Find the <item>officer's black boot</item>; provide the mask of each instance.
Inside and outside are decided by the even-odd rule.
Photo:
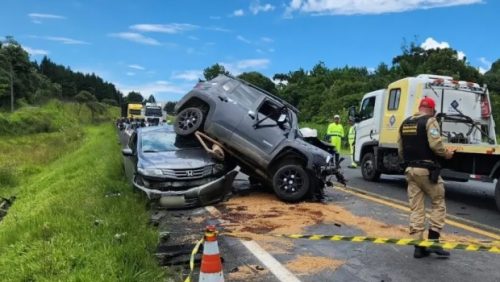
[[[429,252],[426,247],[416,246],[415,247],[414,254],[414,258],[421,258],[429,256],[430,253]]]
[[[441,247],[433,247],[428,250],[432,253],[434,253],[440,257],[444,258],[448,258],[450,256],[450,252],[449,252],[445,250]],[[430,240],[434,240],[435,242],[439,242],[440,234],[440,233],[431,229],[429,229],[428,239]]]

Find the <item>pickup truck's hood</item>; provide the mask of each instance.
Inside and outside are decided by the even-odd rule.
[[[313,154],[317,157],[323,157],[324,160],[326,160],[326,157],[332,154],[324,150],[322,146],[318,146],[311,144],[316,142],[308,142],[305,140],[301,138],[297,138],[296,141],[303,146],[307,148],[307,150]],[[317,142],[321,143],[320,139],[314,138],[318,141]]]
[[[138,167],[147,168],[157,168],[180,169],[184,169],[206,167],[204,166],[215,164],[214,162],[204,150],[200,148],[194,149],[185,149],[181,150],[164,152],[146,153],[140,153]]]

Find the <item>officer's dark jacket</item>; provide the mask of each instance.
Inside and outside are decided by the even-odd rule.
[[[399,130],[400,136],[402,143],[402,149],[403,157],[405,162],[410,162],[424,160],[435,160],[435,153],[431,150],[428,139],[426,126],[430,116],[421,116],[419,117],[410,117],[405,120],[402,124]]]

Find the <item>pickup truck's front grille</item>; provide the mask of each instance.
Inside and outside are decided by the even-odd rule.
[[[162,171],[163,175],[169,178],[178,179],[195,179],[204,177],[208,176],[212,174],[212,166],[207,166],[205,167],[198,168],[192,169],[162,169]]]

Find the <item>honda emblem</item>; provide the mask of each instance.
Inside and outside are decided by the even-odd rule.
[[[193,176],[193,171],[191,170],[187,170],[186,172],[186,176],[191,177]]]

